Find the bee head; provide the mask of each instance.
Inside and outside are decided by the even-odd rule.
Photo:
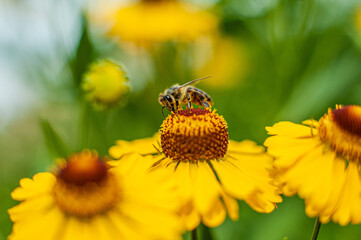
[[[159,96],[158,100],[161,105],[165,107],[170,111],[175,111],[175,101],[173,96],[172,95],[160,93]]]

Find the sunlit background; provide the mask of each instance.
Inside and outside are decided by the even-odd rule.
[[[269,126],[280,120],[300,121],[310,118],[318,119],[330,107],[340,104],[361,104],[361,0],[197,0],[184,2],[153,0],[139,2],[131,1],[46,1],[0,0],[0,239],[7,239],[12,225],[6,210],[17,203],[10,198],[10,193],[18,184],[19,179],[32,176],[38,172],[49,170],[55,159],[85,148],[96,149],[103,156],[118,138],[128,140],[152,136],[158,129],[164,117],[157,99],[160,92],[176,83],[185,83],[196,78],[212,76],[196,85],[211,96],[218,113],[222,114],[228,122],[230,138],[237,140],[250,139],[262,144],[266,137],[265,126]],[[239,239],[256,240],[273,239],[308,239],[311,234],[314,220],[305,216],[303,200],[294,197],[285,199],[272,214],[260,214],[253,211],[244,203],[240,201],[240,218],[236,223],[228,220],[219,227],[201,233],[204,239],[224,240]],[[130,92],[117,103],[109,106],[100,106],[93,103],[83,89],[84,74],[89,70],[90,64],[106,58],[124,68],[130,80]],[[321,226],[319,240],[360,239],[361,226],[351,225],[344,227],[331,223]]]

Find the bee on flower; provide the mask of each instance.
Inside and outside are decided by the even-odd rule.
[[[209,77],[201,78],[189,82],[182,85],[176,84],[169,88],[164,91],[164,93],[160,93],[158,98],[158,102],[163,106],[162,111],[164,117],[163,109],[166,108],[170,111],[177,113],[179,109],[182,109],[182,104],[186,104],[188,109],[192,108],[192,103],[193,103],[199,106],[203,106],[207,108],[211,107],[214,104],[210,96],[202,90],[190,85],[191,84],[201,80]]]
[[[258,212],[269,213],[273,211],[277,203],[282,201],[276,186],[272,185],[270,171],[272,167],[272,158],[265,153],[263,146],[257,146],[254,142],[246,140],[241,142],[229,140],[228,127],[224,117],[209,109],[191,108],[184,110],[179,110],[166,118],[161,125],[160,133],[151,138],[140,139],[130,142],[119,140],[109,151],[110,155],[121,162],[123,158],[129,154],[136,152],[144,156],[138,160],[148,167],[151,174],[156,175],[163,175],[177,186],[178,200],[181,204],[178,214],[187,230],[194,230],[202,222],[209,227],[216,227],[223,223],[227,214],[233,220],[238,219],[238,206],[237,199],[246,201],[251,208]]]

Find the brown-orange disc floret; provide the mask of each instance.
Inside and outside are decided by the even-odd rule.
[[[119,189],[117,183],[113,174],[108,171],[108,167],[105,161],[98,157],[97,153],[86,150],[68,157],[66,164],[60,168],[57,174],[57,181],[54,187],[53,195],[56,203],[62,211],[70,215],[81,217],[90,217],[106,211],[113,207],[119,198]]]
[[[223,117],[218,115],[215,111],[211,112],[207,109],[197,109],[180,110],[177,114],[173,114],[165,119],[161,127],[161,147],[166,157],[179,161],[191,161],[195,162],[201,160],[223,159],[227,151],[229,139],[227,128],[227,124]]]
[[[352,161],[356,161],[361,164],[361,106],[351,105],[349,106],[339,106],[334,110],[329,109],[327,114],[322,117],[319,122],[319,135],[322,141],[329,143],[334,150],[339,154],[348,160]]]

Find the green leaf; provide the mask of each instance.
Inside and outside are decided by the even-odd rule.
[[[84,17],[83,16],[82,34],[77,48],[73,58],[69,63],[73,74],[73,77],[75,86],[79,87],[82,79],[83,74],[84,74],[87,69],[89,64],[95,59],[95,53],[93,45],[90,40],[89,37],[87,23]]]
[[[41,127],[44,135],[46,144],[49,152],[56,157],[66,158],[70,153],[66,145],[59,135],[47,120],[41,119],[40,122]]]
[[[324,112],[329,107],[334,107],[329,104],[339,97],[352,86],[359,81],[359,77],[361,73],[359,56],[355,54],[352,49],[339,56],[328,65],[323,68],[313,72],[304,78],[293,91],[288,101],[281,110],[277,116],[276,120],[283,119],[287,119],[293,121],[299,121],[308,117],[314,117],[314,114],[318,112]]]

